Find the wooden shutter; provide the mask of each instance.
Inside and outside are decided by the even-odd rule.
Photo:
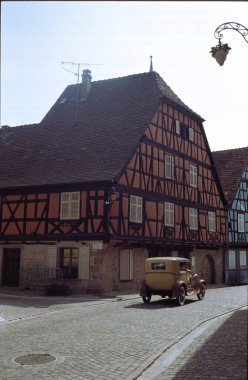
[[[60,215],[60,219],[69,219],[70,209],[70,193],[68,192],[64,193],[61,193],[61,200]]]
[[[57,277],[56,269],[57,263],[57,247],[55,246],[49,246],[47,249],[47,267],[49,268],[48,277],[51,278],[56,279]]]
[[[120,280],[122,281],[133,280],[133,251],[128,249],[126,249],[120,251]]]
[[[0,285],[2,283],[1,279],[1,275],[3,271],[1,269],[3,268],[1,267],[3,264],[3,248],[0,247]]]
[[[79,265],[78,278],[84,280],[89,280],[90,276],[90,260],[89,247],[84,246],[79,248]]]
[[[164,222],[165,226],[174,226],[174,205],[173,203],[165,202],[165,211]]]
[[[169,179],[173,179],[174,177],[174,157],[170,155],[165,155],[165,177]]]
[[[142,201],[143,201],[141,197],[133,196],[131,194],[130,199],[130,221],[138,223],[142,223],[143,216],[142,207]]]
[[[80,197],[80,193],[78,192],[74,192],[70,193],[70,219],[79,219],[79,215]]]

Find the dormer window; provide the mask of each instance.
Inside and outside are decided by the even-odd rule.
[[[62,98],[59,103],[62,104],[64,104],[66,102],[67,98]]]

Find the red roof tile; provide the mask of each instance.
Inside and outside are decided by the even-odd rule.
[[[243,173],[245,169],[248,164],[248,146],[243,148],[234,149],[219,151],[212,152],[213,157],[220,180],[227,202],[230,204],[234,198],[240,182]]]

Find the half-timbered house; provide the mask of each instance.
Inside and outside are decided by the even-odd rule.
[[[225,281],[230,284],[241,283],[248,283],[248,147],[243,148],[212,152],[222,186],[228,205],[228,244],[225,251]]]
[[[223,282],[223,246],[226,236],[225,201],[203,126],[203,119],[185,104],[179,98],[155,71],[107,80],[91,82],[90,70],[84,70],[81,84],[67,86],[40,124],[2,128],[0,132],[0,263],[1,285],[17,285],[28,288],[44,284],[55,279],[69,283],[72,290],[97,292],[138,289],[143,276],[144,259],[150,256],[185,256],[192,260],[193,270],[200,272],[210,284]]]

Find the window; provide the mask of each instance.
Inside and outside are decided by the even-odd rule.
[[[190,229],[197,230],[198,230],[198,214],[197,209],[189,208],[189,225]]]
[[[242,232],[240,233],[244,232],[244,214],[238,214],[238,232]]]
[[[189,128],[189,140],[193,142],[194,140],[194,130],[191,128]]]
[[[71,219],[79,219],[79,215],[80,197],[80,193],[78,192],[64,192],[66,193],[61,193],[61,198],[60,215],[60,219],[66,220]]]
[[[208,225],[209,231],[214,232],[216,232],[216,216],[215,212],[208,212]]]
[[[143,199],[140,197],[135,196],[131,195],[130,198],[130,221],[133,222],[138,223],[142,223],[142,217],[143,219],[142,212],[142,203]]]
[[[120,280],[123,281],[132,280],[133,278],[133,251],[128,249],[125,249],[120,251]]]
[[[165,206],[164,223],[165,226],[169,226],[173,227],[174,225],[174,204],[172,203],[165,202]]]
[[[193,165],[189,165],[190,181],[190,186],[198,188],[197,187],[197,167]]]
[[[195,256],[192,256],[191,259],[192,269],[195,269]]]
[[[180,124],[179,120],[176,120],[175,122],[176,130],[176,134],[180,135]]]
[[[246,267],[247,265],[246,255],[246,251],[240,251],[240,267]]]
[[[166,264],[164,263],[152,263],[151,265],[151,269],[154,270],[166,270]]]
[[[170,155],[165,155],[165,178],[172,179],[174,178],[174,157]]]
[[[62,270],[63,277],[66,278],[77,279],[78,277],[79,257],[79,255],[78,248],[62,248],[60,254],[60,267]]]
[[[231,269],[236,269],[236,256],[235,251],[229,251],[228,254],[228,268]]]

